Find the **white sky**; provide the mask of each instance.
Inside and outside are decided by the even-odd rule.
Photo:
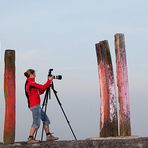
[[[128,0],[120,1],[114,0],[110,1],[104,0],[78,0],[70,1],[66,0],[60,1],[42,0],[15,0],[11,1],[5,0],[0,0],[0,55],[1,59],[0,64],[0,113],[1,111],[0,120],[0,141],[2,141],[3,133],[4,107],[3,80],[3,71],[4,65],[3,61],[4,49],[15,49],[16,53],[16,80],[17,85],[16,89],[17,97],[16,112],[17,116],[16,125],[16,141],[22,140],[26,140],[28,136],[28,131],[31,124],[31,113],[27,107],[27,102],[24,93],[24,83],[25,79],[23,75],[24,71],[29,68],[33,68],[36,69],[37,75],[37,81],[41,83],[45,82],[47,77],[48,69],[53,67],[55,75],[59,74],[63,74],[63,81],[55,81],[55,86],[58,90],[58,94],[67,115],[78,139],[82,139],[90,137],[95,137],[99,135],[99,118],[100,104],[99,85],[97,65],[95,49],[95,43],[105,39],[109,41],[112,58],[114,65],[114,73],[115,71],[114,35],[114,34],[118,32],[124,33],[126,38],[127,60],[128,65],[131,109],[132,135],[148,136],[148,118],[144,116],[148,111],[147,105],[148,101],[148,94],[147,90],[148,86],[148,66],[147,62],[148,56],[148,47],[147,40],[148,28],[147,30],[148,22],[147,16],[148,12],[148,2],[145,0]],[[49,102],[49,104],[47,112],[51,120],[51,130],[61,139],[73,139],[72,135],[57,102],[54,98]]]

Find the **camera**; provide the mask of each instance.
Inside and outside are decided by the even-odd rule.
[[[53,76],[54,80],[55,79],[61,80],[62,79],[62,75],[52,75],[52,73],[53,69],[49,69],[48,76]]]
[[[56,75],[58,76],[53,76],[54,80],[55,79],[61,80],[62,79],[62,75]]]

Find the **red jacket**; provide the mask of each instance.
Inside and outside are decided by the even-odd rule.
[[[25,90],[27,94],[28,98],[27,96],[28,100],[28,105],[30,108],[36,106],[36,105],[40,105],[40,96],[50,85],[51,84],[51,80],[47,80],[47,81],[46,83],[42,85],[43,84],[39,84],[35,82],[34,78],[28,78],[27,81],[25,88]]]

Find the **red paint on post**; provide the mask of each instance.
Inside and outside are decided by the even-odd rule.
[[[124,34],[116,34],[115,37],[115,43],[116,61],[116,69],[118,92],[119,105],[120,109],[119,108],[120,118],[120,136],[131,136],[131,132],[130,117],[130,111],[129,94],[128,78],[127,65],[126,56],[125,41]]]
[[[101,99],[100,118],[100,137],[118,136],[118,124],[117,109],[117,105],[116,94],[114,77],[112,64],[109,46],[107,40],[103,41],[102,41],[96,44],[96,51],[97,55],[98,69],[100,84],[100,95]]]
[[[5,53],[5,63],[4,80],[4,86],[5,104],[5,114],[4,131],[4,143],[7,144],[14,143],[15,139],[15,51],[13,50],[6,50]]]

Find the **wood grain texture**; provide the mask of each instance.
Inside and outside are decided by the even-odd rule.
[[[107,40],[103,41],[102,41],[96,44],[96,49],[98,65],[98,70],[100,85],[100,97],[101,101],[100,114],[100,137],[118,136],[118,123],[117,108],[117,104],[116,93],[114,77],[112,63],[110,52],[109,45]]]
[[[130,117],[130,109],[129,94],[128,77],[127,67],[126,54],[125,43],[125,39],[124,34],[115,34],[115,44],[116,62],[116,71],[117,79],[118,93],[119,107],[120,125],[120,136],[131,136],[131,132]]]
[[[13,50],[6,50],[5,53],[5,57],[4,62],[5,62],[4,79],[4,86],[5,104],[5,113],[4,130],[4,143],[7,144],[14,143],[15,139],[15,100],[16,102],[15,93],[15,51]]]

